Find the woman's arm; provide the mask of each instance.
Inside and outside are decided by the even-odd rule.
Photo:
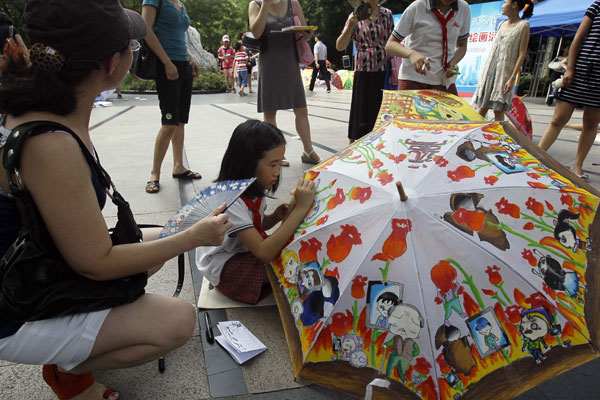
[[[358,19],[356,15],[353,14],[349,19],[343,29],[340,35],[336,41],[336,49],[339,51],[344,51],[349,44],[351,40],[353,30],[355,29],[358,23]]]
[[[150,5],[143,5],[141,15],[145,22],[147,27],[147,34],[144,39],[150,48],[157,56],[164,66],[167,79],[172,80],[178,79],[178,70],[169,58],[153,30],[153,26],[157,15],[157,8]]]
[[[265,263],[267,263],[274,259],[281,251],[302,221],[311,207],[314,199],[315,184],[311,181],[301,179],[297,186],[294,194],[296,201],[288,216],[274,233],[265,239],[260,234],[255,228],[246,229],[237,233],[238,239],[259,259]]]
[[[305,19],[302,8],[298,0],[288,0],[291,1],[296,1],[297,9],[298,16],[300,20],[302,26],[308,26],[308,25]],[[303,32],[302,32],[306,40],[308,40],[313,36],[313,32],[311,31],[305,31]]]
[[[515,80],[517,77],[521,69],[521,67],[525,59],[528,47],[530,36],[530,28],[529,23],[526,23],[526,26],[523,30],[519,46],[519,53],[514,67],[511,75],[508,80],[505,84],[503,89],[503,93],[506,94],[514,87]]]
[[[255,38],[260,38],[264,31],[266,25],[268,13],[269,6],[272,4],[272,0],[263,0],[261,7],[254,1],[250,2],[248,11],[249,19],[250,30]]]
[[[107,280],[128,276],[151,269],[177,255],[201,245],[217,245],[222,242],[225,232],[231,227],[226,214],[210,216],[185,231],[167,238],[146,242],[113,246],[91,182],[91,171],[76,141],[66,133],[54,132],[30,138],[25,144],[21,164],[21,172],[25,185],[31,194],[60,253],[72,268],[81,275],[97,280]]]
[[[456,48],[454,56],[448,63],[445,73],[447,78],[452,77],[455,73],[456,67],[459,62],[463,59],[467,51],[468,39],[463,40],[458,40],[456,44]]]
[[[572,82],[575,70],[575,64],[579,54],[582,44],[584,40],[588,34],[591,28],[593,21],[590,17],[586,15],[583,19],[577,31],[573,41],[571,44],[568,57],[567,71],[565,73],[563,77],[563,87],[568,87]]]

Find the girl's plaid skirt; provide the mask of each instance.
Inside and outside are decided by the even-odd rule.
[[[265,280],[265,264],[259,260],[250,252],[234,254],[225,264],[220,275],[220,281],[217,289],[230,298],[236,301],[248,304],[257,304],[259,300],[263,297],[261,292],[269,292],[262,290]]]

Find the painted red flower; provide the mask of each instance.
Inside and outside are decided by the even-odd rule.
[[[313,180],[313,181],[317,178],[320,173],[319,171],[310,170],[306,172],[306,177],[305,179],[309,180]]]
[[[492,290],[488,289],[482,289],[482,292],[487,295],[492,296],[493,296],[497,293]]]
[[[467,178],[471,178],[475,176],[475,171],[469,167],[467,166],[459,166],[456,170],[447,172],[448,177],[453,181],[457,182],[463,179]]]
[[[354,320],[351,312],[347,309],[346,314],[339,312],[333,314],[331,323],[328,327],[335,336],[339,337],[343,336],[347,333],[352,330]]]
[[[434,156],[434,158],[433,159],[436,164],[441,167],[444,167],[448,165],[448,162],[444,157],[440,156]]]
[[[516,324],[520,323],[521,319],[520,311],[520,307],[516,305],[511,305],[505,309],[505,313],[507,318],[512,324]]]
[[[313,261],[318,259],[317,253],[321,250],[322,246],[321,242],[317,238],[312,238],[307,241],[300,240],[301,247],[298,254],[301,262],[306,262]]]
[[[532,251],[527,249],[524,249],[522,253],[521,253],[523,258],[529,262],[530,266],[536,266],[537,264],[537,260]]]
[[[353,187],[350,193],[350,198],[353,200],[358,200],[361,204],[368,200],[371,196],[372,195],[372,191],[371,187],[367,187],[363,188],[355,186],[356,187]]]
[[[554,307],[547,299],[543,294],[539,292],[536,292],[531,295],[525,299],[525,302],[531,306],[531,308],[534,308],[539,306],[543,306],[547,308],[551,313],[552,313],[556,312]]]
[[[453,215],[453,219],[459,224],[464,224],[468,226],[471,230],[476,231],[480,231],[484,225],[485,217],[485,212],[480,210],[469,210],[462,208],[458,208]]]
[[[492,176],[484,177],[484,182],[489,185],[492,186],[500,179],[497,176],[491,175]]]
[[[488,274],[489,280],[492,285],[497,285],[501,283],[502,281],[502,277],[500,273],[499,274],[500,269],[498,266],[494,265],[492,266],[488,266],[485,272]]]
[[[526,207],[530,210],[534,212],[537,216],[542,216],[544,213],[544,207],[542,203],[537,201],[533,197],[529,197],[526,203]]]
[[[394,161],[395,164],[398,164],[407,158],[407,156],[406,154],[402,154],[395,156],[393,154],[389,154],[388,157],[389,159]]]
[[[528,175],[528,176],[533,179],[537,179],[536,180],[540,178],[540,174],[539,176],[538,174],[533,172],[530,172],[526,174]]]
[[[416,364],[414,365],[414,369],[421,374],[426,375],[428,375],[431,367],[431,364],[424,357],[420,357],[416,359]]]
[[[412,222],[407,219],[397,219],[393,218],[391,222],[392,227],[392,231],[389,237],[387,238],[382,246],[382,252],[375,254],[372,258],[372,260],[379,260],[384,261],[393,260],[396,258],[401,256],[407,249],[406,237],[412,228]]]
[[[527,222],[523,227],[524,230],[530,230],[534,229],[535,226],[534,226],[533,222]]]
[[[381,160],[377,159],[376,159],[371,162],[371,166],[376,169],[378,169],[382,167],[383,166],[383,162]]]
[[[547,201],[545,201],[546,207],[547,207],[549,211],[553,211],[554,209],[554,207]]]
[[[346,197],[343,190],[344,189],[338,188],[336,192],[336,195],[328,200],[327,206],[328,210],[332,210],[338,206],[339,205],[343,203]]]
[[[327,249],[327,253],[331,261],[339,263],[345,259],[349,254],[353,245],[362,244],[361,236],[356,227],[352,225],[341,225],[342,232],[337,236],[331,235],[326,245]]]
[[[393,175],[388,174],[388,172],[386,171],[384,171],[377,175],[377,178],[383,186],[393,181]]]
[[[570,207],[573,206],[574,202],[574,201],[573,197],[567,194],[563,194],[561,197],[561,203]]]
[[[351,292],[352,297],[356,299],[362,299],[365,295],[365,290],[364,288],[368,280],[367,276],[356,275],[353,279],[352,283]]]
[[[529,181],[527,182],[530,187],[540,189],[548,189],[548,187],[546,185],[539,182],[533,182]]]
[[[326,223],[328,219],[328,215],[326,215],[322,217],[317,221],[316,225],[318,226],[322,225]]]
[[[373,170],[369,170],[368,172],[368,176],[370,180],[373,176]]]
[[[384,148],[385,148],[385,146],[383,142],[381,142],[375,146],[376,149],[380,151]]]
[[[491,141],[495,141],[497,140],[495,136],[488,134],[483,134],[483,137],[487,140]]]
[[[496,207],[497,207],[500,214],[510,215],[511,217],[516,218],[520,218],[520,207],[515,204],[511,203],[510,204],[506,198],[502,197],[499,202],[495,203]]]

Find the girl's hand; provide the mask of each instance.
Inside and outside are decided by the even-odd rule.
[[[567,69],[566,73],[563,75],[562,80],[563,84],[563,88],[567,88],[568,87],[572,84],[574,73],[574,71],[569,69]]]
[[[314,199],[315,190],[316,186],[314,182],[309,180],[300,179],[295,190],[294,196],[296,202],[294,207],[299,208],[302,210],[308,211],[312,206]]]
[[[431,70],[429,59],[418,52],[417,51],[413,51],[410,56],[409,59],[412,65],[416,72],[422,75],[426,75],[426,70]]]
[[[285,219],[286,218],[288,214],[290,209],[290,205],[286,203],[285,203],[278,206],[273,213],[273,215],[276,219],[277,221],[281,221]]]
[[[353,13],[349,20],[347,25],[350,30],[353,30],[357,25],[359,21],[357,15]]]
[[[217,246],[222,244],[226,232],[232,227],[232,223],[228,221],[228,215],[224,213],[226,206],[225,202],[209,215],[201,220],[185,231],[188,235],[188,239],[191,243],[193,248],[200,246]]]
[[[503,94],[507,94],[513,87],[513,83],[515,78],[513,78],[511,77],[505,84],[503,88]]]
[[[177,80],[179,76],[178,73],[177,67],[170,61],[168,63],[164,65],[165,71],[166,76],[168,80]]]

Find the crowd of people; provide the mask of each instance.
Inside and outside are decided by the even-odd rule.
[[[308,26],[298,0],[250,0],[248,8],[250,30],[255,38],[265,38],[259,55],[245,48],[241,38],[232,45],[226,33],[217,52],[228,92],[245,96],[252,91],[252,78],[258,68],[257,111],[264,121],[250,120],[238,125],[230,138],[216,181],[257,178],[245,194],[224,213],[224,204],[189,229],[158,241],[157,229],[142,229],[142,242],[113,244],[101,213],[109,192],[88,128],[94,98],[99,93],[120,85],[143,38],[158,58],[156,82],[161,116],[146,193],[159,192],[161,167],[170,144],[173,151],[173,179],[201,179],[201,175],[183,166],[184,131],[190,114],[192,79],[200,73],[198,64],[188,51],[184,34],[191,23],[183,2],[176,0],[143,0],[141,14],[123,8],[118,0],[85,0],[85,6],[72,7],[67,0],[28,0],[23,21],[31,45],[28,50],[12,20],[0,14],[0,53],[0,160],[13,154],[3,152],[11,132],[31,121],[44,121],[23,149],[18,174],[3,169],[0,174],[0,255],[9,254],[24,223],[18,214],[19,200],[10,195],[16,184],[29,192],[59,253],[75,273],[93,281],[109,281],[141,274],[153,275],[169,259],[196,248],[199,270],[221,293],[240,302],[256,304],[268,291],[265,267],[280,252],[313,205],[315,182],[299,179],[290,201],[267,213],[264,198],[275,193],[280,183],[282,167],[290,164],[285,158],[286,140],[277,125],[277,111],[293,109],[295,126],[303,147],[300,162],[315,165],[322,161],[313,146],[304,85],[301,78],[295,36],[278,33],[298,20]],[[0,359],[12,362],[43,365],[43,378],[61,400],[76,397],[117,399],[119,393],[94,381],[91,372],[133,366],[155,359],[188,341],[197,320],[193,305],[181,300],[147,293],[111,307],[103,303],[85,312],[65,315],[59,313],[43,320],[0,317]],[[355,48],[353,89],[348,128],[350,144],[372,130],[380,104],[391,55],[403,59],[397,79],[398,89],[437,89],[456,95],[457,65],[466,54],[471,16],[466,0],[414,0],[394,26],[392,12],[375,0],[363,0],[360,8],[350,13],[334,45],[342,51],[352,42]],[[594,141],[600,119],[600,77],[595,66],[595,44],[600,36],[600,0],[589,7],[570,48],[563,84],[553,118],[539,145],[547,151],[578,105],[584,106],[583,125],[573,171],[584,179],[583,162]],[[473,100],[482,116],[491,110],[499,121],[510,106],[516,78],[523,64],[529,40],[529,18],[534,10],[532,0],[505,0],[501,13],[508,18],[500,25]],[[328,93],[327,48],[320,35],[315,35],[314,68],[308,92],[312,92],[318,73],[325,77]],[[308,29],[302,33],[306,40],[313,35]],[[270,235],[265,232],[279,225]]]

